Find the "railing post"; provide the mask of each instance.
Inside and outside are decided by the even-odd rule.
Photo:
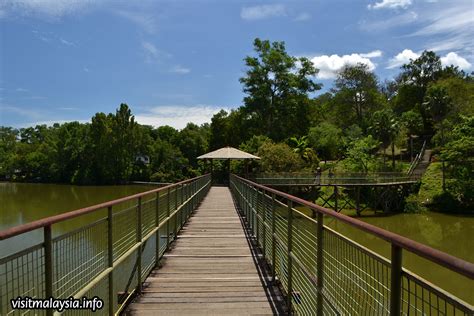
[[[323,297],[322,293],[323,287],[323,215],[321,212],[317,212],[317,233],[316,231],[317,239],[317,264],[316,268],[317,268],[316,274],[317,278],[317,316],[323,316]]]
[[[170,187],[168,187],[167,192],[167,214],[166,233],[166,250],[169,250],[169,246],[170,242],[169,238],[170,230],[170,219],[171,199],[171,191]]]
[[[275,220],[276,222],[275,215],[275,210],[276,206],[275,201],[275,195],[276,194],[272,193],[272,201],[271,220],[271,224],[272,248],[272,258],[271,256],[272,264],[272,273],[271,271],[272,277],[272,283],[274,283],[276,278],[275,272],[276,266],[276,247],[275,226]]]
[[[336,184],[334,187],[335,206],[334,209],[337,213],[338,209],[338,189]]]
[[[293,227],[292,229],[293,222],[292,201],[288,199],[288,218],[287,241],[287,246],[288,250],[287,257],[288,279],[288,295],[287,299],[288,309],[288,314],[291,315],[292,313],[292,294],[293,296],[292,282],[293,266],[292,268],[293,261],[291,256],[292,252],[292,233]]]
[[[53,271],[52,236],[51,225],[45,225],[44,228],[44,245],[45,279],[45,298],[53,297]],[[46,312],[47,316],[53,315],[54,309],[47,309]]]
[[[137,215],[137,240],[140,244],[137,250],[137,283],[138,281],[137,289],[138,293],[141,293],[142,287],[141,277],[142,271],[142,247],[143,247],[141,243],[142,241],[142,198],[140,197],[138,198]]]
[[[155,251],[156,255],[155,262],[155,266],[158,266],[159,262],[160,252],[160,233],[159,229],[157,229],[155,239],[156,237]],[[156,192],[155,205],[155,227],[158,228],[160,224],[159,211],[159,192]]]
[[[178,207],[178,187],[176,184],[175,189],[175,200],[174,217],[174,221],[173,236],[173,240],[175,240],[177,235],[178,228],[178,211],[177,213]]]
[[[108,227],[108,267],[112,269],[114,260],[113,257],[113,215],[112,206],[108,206],[108,211],[107,221]],[[108,276],[108,304],[109,302],[108,310],[109,308],[108,315],[114,315],[114,271],[112,270]]]
[[[357,215],[360,215],[360,186],[357,186],[356,189],[356,211]]]
[[[390,315],[400,315],[401,311],[402,273],[402,248],[392,243],[391,248],[391,274],[390,297]]]
[[[256,188],[256,195],[255,212],[256,232],[255,237],[256,235],[256,242],[257,248],[259,245],[259,207],[259,199],[260,193],[258,188]]]
[[[262,236],[263,234],[262,240],[263,258],[265,261],[266,257],[266,217],[265,198],[265,192],[266,191],[262,190],[262,213],[262,224],[263,222],[262,229],[263,229]]]

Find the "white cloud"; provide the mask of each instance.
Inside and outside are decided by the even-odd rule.
[[[376,50],[368,53],[364,53],[360,54],[360,56],[366,58],[370,58],[381,57],[383,53],[382,52],[381,50]]]
[[[29,90],[19,87],[20,88],[16,88],[15,91],[18,92],[28,92]]]
[[[140,27],[142,29],[148,33],[152,34],[155,33],[157,27],[156,26],[155,18],[151,15],[146,13],[133,12],[127,11],[116,11],[117,14],[122,17],[134,23]]]
[[[27,15],[40,16],[57,19],[58,18],[81,11],[96,3],[96,1],[88,0],[4,0],[2,9],[5,11],[11,11],[23,15]]]
[[[367,21],[363,20],[364,21],[359,22],[359,28],[363,30],[373,32],[377,32],[384,31],[391,28],[410,24],[418,20],[418,15],[415,11],[410,11],[392,17],[381,20],[371,20]]]
[[[376,68],[376,64],[372,62],[370,58],[380,57],[383,53],[379,50],[378,50],[364,54],[359,54],[355,53],[348,55],[344,55],[340,56],[335,54],[331,55],[326,55],[316,56],[311,59],[315,67],[319,69],[319,73],[316,75],[320,79],[332,79],[337,77],[338,72],[348,65],[356,65],[360,63],[367,65],[369,70],[372,71]]]
[[[387,68],[390,69],[402,66],[404,64],[409,63],[411,59],[416,59],[421,55],[418,53],[416,53],[409,49],[404,49],[403,51],[399,53],[394,57],[389,60]]]
[[[441,62],[444,66],[448,66],[453,65],[459,67],[460,69],[467,70],[471,68],[471,63],[470,63],[464,58],[460,56],[454,52],[450,52],[446,55],[447,56],[441,57]]]
[[[187,74],[191,72],[191,70],[190,68],[186,68],[179,65],[175,65],[170,71],[170,72],[180,74]]]
[[[185,127],[187,123],[191,122],[199,125],[210,122],[213,115],[219,112],[221,108],[209,106],[210,105],[192,105],[188,106],[182,105],[170,105],[166,106],[159,106],[151,108],[149,111],[135,115],[135,120],[141,124],[156,126],[168,125],[178,129],[181,129]]]
[[[243,7],[240,15],[242,19],[247,20],[258,20],[273,17],[279,17],[287,15],[285,6],[281,4],[272,4],[270,5],[262,5],[247,7]]]
[[[67,46],[74,46],[76,45],[72,42],[70,42],[62,38],[59,39],[61,43]]]
[[[428,41],[425,46],[426,49],[437,51],[453,51],[451,50],[462,51],[471,54],[474,49],[474,33],[471,31],[474,29],[473,6],[472,1],[458,1],[455,5],[448,7],[438,5],[433,7],[431,11],[424,12],[420,17],[423,27],[409,35],[414,36],[426,37]]]
[[[448,33],[464,31],[471,31],[474,26],[474,21],[472,9],[465,10],[469,8],[456,8],[451,9],[443,10],[443,12],[438,12],[429,17],[429,24],[417,31],[412,34],[414,36],[428,36],[441,33]]]
[[[385,8],[389,9],[406,8],[412,4],[412,0],[382,0],[381,2],[377,2],[373,4],[369,4],[368,7],[370,9],[385,9]]]
[[[311,19],[311,15],[308,13],[305,12],[300,14],[295,17],[294,21],[301,22],[307,21]]]
[[[417,59],[420,55],[420,53],[414,52],[409,49],[405,49],[394,57],[389,60],[387,68],[390,69],[401,66],[408,63],[412,60]],[[459,67],[460,69],[467,70],[471,68],[472,64],[464,58],[460,56],[454,52],[448,52],[445,56],[441,56],[440,59],[443,66],[449,66],[453,65]]]
[[[160,50],[153,44],[150,42],[144,41],[140,44],[142,44],[142,48],[144,52],[145,56],[145,61],[148,63],[158,62],[162,62],[165,59],[171,57],[171,55],[165,52]]]
[[[90,69],[86,67],[84,67],[83,70],[85,72],[90,72]]]

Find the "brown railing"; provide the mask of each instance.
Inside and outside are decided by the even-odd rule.
[[[272,268],[272,276],[279,279],[288,297],[288,304],[295,313],[305,315],[341,314],[368,315],[474,315],[474,307],[402,267],[402,254],[404,250],[410,252],[473,280],[474,276],[474,264],[470,263],[404,237],[304,200],[234,175],[231,175],[231,189],[248,225]],[[391,256],[390,260],[360,245],[323,224],[324,217],[330,217],[388,242],[391,246]],[[317,215],[316,220],[302,213],[301,207],[314,211]]]
[[[90,297],[98,297],[104,300],[104,307],[97,313],[112,315],[119,313],[134,294],[141,291],[142,282],[156,265],[190,215],[206,194],[210,186],[210,174],[145,192],[70,212],[46,218],[8,229],[0,232],[0,242],[9,242],[14,236],[22,236],[36,230],[43,230],[43,241],[33,246],[0,258],[0,315],[52,315],[53,310],[13,310],[9,300],[19,297],[44,298],[54,297],[59,299]],[[55,230],[55,224],[78,218],[87,218],[74,230],[64,233]],[[86,310],[68,311],[68,314],[85,314]]]

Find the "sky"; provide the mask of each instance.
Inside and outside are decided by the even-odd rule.
[[[210,121],[212,115],[222,109],[228,110],[242,105],[244,95],[239,80],[245,73],[244,57],[253,54],[253,40],[257,37],[274,41],[284,41],[289,55],[309,57],[320,71],[314,80],[323,84],[323,92],[330,88],[338,71],[346,64],[366,63],[381,81],[392,79],[400,71],[399,67],[425,50],[435,50],[445,65],[454,65],[468,72],[474,71],[474,0],[305,0],[281,1],[193,0],[157,1],[137,0],[0,0],[0,125],[20,127],[71,121],[87,122],[97,112],[114,112],[121,103],[128,103],[139,123],[156,126],[165,125],[182,128],[189,122],[200,124]]]

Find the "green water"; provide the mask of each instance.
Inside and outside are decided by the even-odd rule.
[[[90,186],[82,186],[47,184],[7,183],[0,182],[0,231],[5,229],[40,219],[119,198],[155,188],[145,185]],[[43,235],[41,230],[36,230],[18,237],[15,237],[5,241],[0,241],[0,257],[7,255],[32,245],[40,243]],[[91,221],[105,215],[99,212],[54,225],[53,231],[54,235],[59,235]]]
[[[470,262],[474,262],[474,244],[473,240],[474,226],[474,216],[459,216],[431,212],[424,214],[399,214],[388,216],[365,216],[357,218],[366,222],[406,237]],[[403,263],[404,267],[434,284],[454,294],[469,303],[474,305],[474,282],[462,276],[411,253],[404,251],[403,256]],[[372,235],[363,232],[353,227],[328,218],[326,222],[332,228],[364,246],[390,259],[390,244]]]
[[[83,207],[152,189],[152,187],[132,185],[124,186],[80,186],[40,184],[0,183],[0,230]],[[365,216],[358,218],[364,221],[422,243],[468,261],[474,262],[474,244],[472,240],[474,229],[474,217],[449,215],[437,213],[425,214],[402,214],[381,217]],[[406,268],[470,303],[474,304],[474,282],[408,252],[404,252],[403,262]],[[380,239],[349,226],[326,218],[326,224],[366,247],[388,258],[390,257],[390,245]],[[42,241],[42,233],[40,230],[19,237],[0,242],[0,257],[17,251]],[[96,214],[55,225],[55,233],[60,234],[86,223],[93,219],[104,215]]]

